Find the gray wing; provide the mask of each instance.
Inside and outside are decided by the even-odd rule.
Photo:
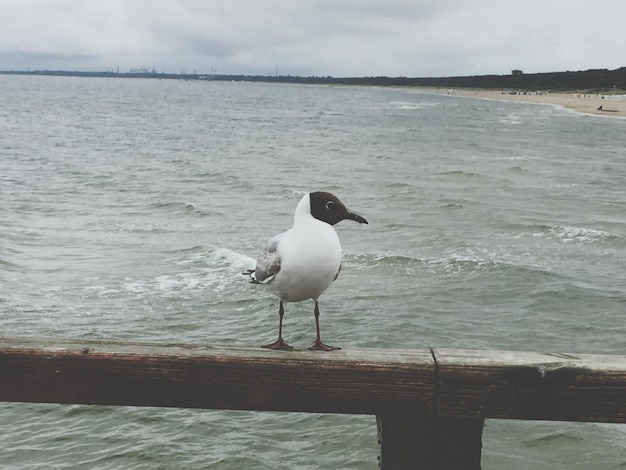
[[[251,282],[256,283],[268,283],[273,279],[280,270],[281,257],[278,248],[279,241],[283,237],[285,232],[284,232],[271,238],[268,242],[266,247],[257,260],[256,268],[252,274],[251,272]]]

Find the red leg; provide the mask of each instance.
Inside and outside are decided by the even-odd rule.
[[[288,345],[282,338],[282,324],[284,313],[284,309],[283,302],[281,299],[279,306],[279,326],[278,339],[274,342],[269,344],[263,345],[260,347],[276,350],[291,350],[294,348]]]
[[[319,317],[320,314],[319,309],[319,305],[317,300],[315,300],[314,313],[316,325],[316,340],[312,346],[307,349],[312,350],[329,351],[342,349],[340,347],[330,346],[322,343],[320,336]]]

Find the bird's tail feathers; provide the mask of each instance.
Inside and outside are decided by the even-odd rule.
[[[254,269],[249,269],[243,272],[242,271],[242,275],[247,276],[250,278],[250,283],[254,283],[257,284],[261,282],[257,281],[255,275],[254,277],[255,271]]]
[[[249,282],[255,284],[264,284],[270,280],[268,279],[263,280],[265,281],[261,281],[257,279],[255,274],[256,274],[254,269],[248,269],[242,273],[242,275],[247,276],[249,276],[250,280]]]
[[[276,275],[277,274],[273,274],[262,280],[257,279],[255,270],[253,269],[248,269],[242,273],[242,275],[249,276],[250,280],[250,283],[257,284],[267,284],[271,281],[273,280]]]

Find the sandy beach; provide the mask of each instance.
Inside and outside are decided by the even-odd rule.
[[[514,92],[495,90],[453,89],[438,89],[436,93],[443,94],[453,94],[459,96],[475,97],[489,99],[550,104],[557,105],[583,113],[606,116],[615,116],[626,117],[626,95],[607,95],[595,94],[534,92],[525,94],[518,92]]]

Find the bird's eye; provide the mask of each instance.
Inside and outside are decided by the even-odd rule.
[[[331,206],[335,204],[334,203],[333,201],[328,201],[325,205],[325,206],[327,210],[331,210]]]

